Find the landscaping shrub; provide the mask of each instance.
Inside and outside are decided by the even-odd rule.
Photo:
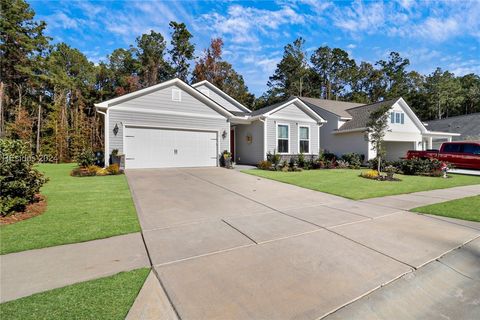
[[[267,154],[267,161],[271,162],[276,171],[276,169],[278,169],[281,159],[281,156],[274,151],[274,153],[273,154],[269,152]]]
[[[121,173],[121,172],[120,168],[118,164],[111,164],[113,165],[109,165],[106,169],[107,172],[112,175],[117,175]]]
[[[29,146],[25,143],[19,140],[0,139],[0,184],[1,188],[0,199],[0,215],[4,216],[16,211],[23,211],[27,205],[35,201],[35,195],[38,194],[41,187],[47,180],[44,175],[33,167],[36,160],[32,155]]]
[[[338,160],[336,164],[336,168],[342,169],[349,168],[350,166],[349,162],[348,162],[344,160]]]
[[[386,179],[389,180],[394,180],[394,174],[398,171],[396,167],[392,165],[389,165],[384,168],[384,172],[386,173]]]
[[[272,163],[269,161],[267,161],[263,160],[258,163],[257,167],[262,170],[271,170],[272,168]]]
[[[319,155],[319,162],[321,163],[321,167],[323,168],[327,168],[331,169],[336,168],[337,164],[337,159],[336,155],[327,151],[323,152],[322,151]]]
[[[304,154],[302,153],[301,152],[298,156],[297,160],[297,164],[299,168],[304,168],[306,163]]]
[[[436,159],[424,159],[414,158],[412,159],[405,159],[400,162],[399,169],[406,175],[419,175],[438,176],[442,176],[442,172],[441,168],[443,163]]]
[[[289,169],[293,171],[297,166],[297,162],[295,157],[293,155],[289,160]]]
[[[376,170],[369,170],[367,171],[361,172],[360,176],[366,178],[371,179],[378,179],[379,175],[379,172]]]
[[[85,149],[81,151],[77,157],[77,163],[79,166],[80,167],[85,168],[94,165],[96,160],[94,153],[89,149]]]
[[[97,174],[102,168],[99,167],[95,165],[91,165],[86,168],[88,172],[88,173],[92,176],[98,175]]]
[[[343,155],[342,156],[342,160],[343,160],[349,163],[349,167],[353,169],[359,169],[361,166],[363,162],[363,158],[360,154],[356,153],[348,153]]]

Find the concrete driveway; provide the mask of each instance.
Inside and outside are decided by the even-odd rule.
[[[219,168],[196,168],[191,169],[139,170],[128,171],[127,176],[135,201],[148,251],[158,277],[175,312],[182,319],[300,319],[337,318],[386,319],[399,314],[399,306],[409,307],[409,299],[422,306],[414,313],[411,308],[404,315],[404,319],[449,317],[465,319],[480,312],[480,302],[476,293],[480,292],[480,239],[480,227],[464,226],[444,220],[418,215],[375,203],[359,202]],[[428,294],[424,290],[441,290],[442,295]],[[461,262],[446,254],[451,251],[461,258]],[[418,302],[414,297],[419,291]]]

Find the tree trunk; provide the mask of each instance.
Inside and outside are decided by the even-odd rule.
[[[37,124],[37,128],[36,147],[36,155],[39,155],[40,151],[40,139],[41,121],[41,111],[42,95],[40,95],[39,98],[38,113]]]
[[[381,170],[381,164],[380,147],[380,143],[377,143],[376,147],[377,153],[377,160],[378,158],[377,165],[377,170],[380,174]]]
[[[4,81],[0,82],[0,137],[1,139],[4,135],[4,113],[3,109],[4,91]]]

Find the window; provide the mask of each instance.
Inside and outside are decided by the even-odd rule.
[[[179,89],[172,89],[172,101],[181,101],[181,90]]]
[[[309,137],[309,127],[305,126],[300,126],[299,129],[299,152],[302,153],[309,153],[310,138]]]
[[[289,126],[280,124],[278,125],[277,126],[277,149],[278,153],[288,153],[289,151]]]
[[[466,153],[478,155],[480,155],[480,145],[472,144],[464,144],[463,147],[463,151]]]
[[[405,114],[402,112],[391,112],[390,115],[390,121],[391,123],[404,124],[405,122]]]
[[[452,153],[456,153],[461,152],[461,144],[448,143],[444,145],[443,152]]]

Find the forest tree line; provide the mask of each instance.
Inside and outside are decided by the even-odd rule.
[[[104,61],[94,64],[83,53],[63,42],[55,43],[45,33],[46,23],[35,19],[35,13],[24,0],[0,0],[0,51],[1,55],[0,108],[0,136],[28,141],[34,153],[51,156],[63,162],[72,160],[83,149],[103,150],[103,116],[95,112],[94,103],[102,101],[177,77],[189,83],[207,80],[253,110],[283,100],[293,95],[369,103],[402,96],[423,120],[480,112],[480,76],[473,74],[457,76],[450,72],[439,69],[426,76],[414,71],[408,71],[409,60],[392,51],[387,60],[380,60],[374,64],[354,61],[345,50],[338,48],[320,47],[309,56],[304,49],[304,40],[300,38],[285,46],[283,57],[267,83],[268,89],[262,96],[256,98],[248,89],[243,78],[222,55],[223,41],[219,38],[212,39],[209,47],[197,54],[192,35],[184,23],[170,22],[170,42],[166,41],[164,35],[154,31],[140,35],[130,47],[113,50]]]

